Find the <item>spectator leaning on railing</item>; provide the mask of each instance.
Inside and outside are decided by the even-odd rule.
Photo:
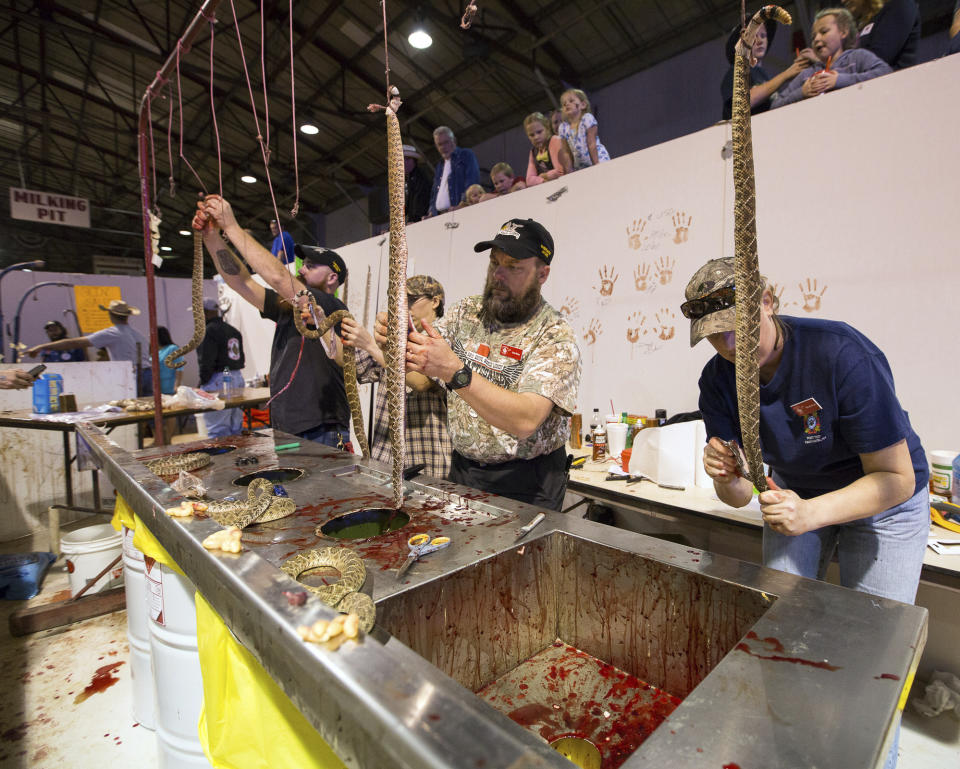
[[[829,8],[819,11],[815,18],[812,30],[813,40],[812,46],[820,64],[802,72],[780,91],[772,108],[778,108],[797,101],[890,73],[892,68],[870,51],[855,48],[857,37],[856,24],[850,12],[842,8]]]

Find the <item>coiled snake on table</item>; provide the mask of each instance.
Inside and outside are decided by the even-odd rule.
[[[760,334],[761,304],[764,286],[760,276],[757,250],[755,181],[752,144],[749,70],[751,65],[752,47],[758,29],[768,18],[789,26],[792,20],[786,11],[776,5],[768,5],[757,11],[743,31],[736,47],[732,109],[732,132],[735,198],[735,226],[736,350],[735,366],[737,398],[743,448],[755,487],[761,492],[767,489],[759,438],[759,371],[757,355]]]
[[[222,526],[233,526],[242,529],[253,523],[262,523],[280,519],[295,512],[296,504],[291,498],[283,496],[275,496],[273,484],[265,478],[256,478],[249,484],[247,499],[239,501],[218,501],[206,503],[206,512]]]
[[[343,378],[354,430],[364,458],[369,458],[370,452],[364,427],[356,374],[356,362],[353,349],[344,349],[343,360]],[[310,292],[304,289],[298,292],[297,297],[305,297],[311,314],[318,322],[317,328],[309,329],[303,321],[298,308],[294,309],[293,317],[296,328],[301,335],[310,339],[320,339],[334,326],[345,318],[354,318],[347,310],[339,310],[327,316],[317,306],[314,298]]]
[[[332,585],[313,586],[301,583],[303,587],[317,595],[321,601],[343,613],[355,613],[359,616],[361,629],[368,633],[373,627],[376,611],[374,602],[367,594],[359,592],[364,583],[366,574],[365,567],[361,558],[351,550],[341,547],[329,547],[301,552],[289,558],[281,565],[281,569],[295,580],[303,573],[313,568],[331,567],[340,572],[341,578]]]

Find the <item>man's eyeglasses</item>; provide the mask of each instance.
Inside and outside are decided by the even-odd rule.
[[[690,320],[696,320],[708,314],[724,309],[735,306],[735,286],[728,286],[717,290],[706,296],[684,302],[680,308],[683,315]]]
[[[424,295],[408,295],[408,307],[412,307],[416,302],[425,297]]]

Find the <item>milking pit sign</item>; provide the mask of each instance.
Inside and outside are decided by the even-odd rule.
[[[55,193],[10,187],[11,218],[45,223],[90,228],[90,208],[88,199],[62,195]]]

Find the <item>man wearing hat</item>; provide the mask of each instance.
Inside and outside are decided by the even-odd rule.
[[[342,349],[339,343],[339,324],[326,337],[337,350],[336,359],[328,358],[321,340],[303,339],[294,326],[293,314],[298,292],[305,289],[312,294],[319,309],[327,315],[347,307],[333,294],[348,276],[346,264],[340,255],[330,249],[301,245],[295,245],[294,252],[303,262],[296,278],[237,223],[229,203],[217,195],[208,195],[199,203],[192,227],[202,231],[205,244],[219,273],[230,287],[276,325],[271,351],[270,376],[272,427],[332,446],[341,446],[349,442],[350,415],[340,365]],[[227,246],[220,234],[221,229],[243,258],[270,287],[265,287],[253,279],[250,273]]]
[[[279,225],[276,219],[271,219],[269,224],[271,233],[274,237],[271,247],[271,252],[274,257],[278,259],[284,264],[290,264],[295,262],[295,245],[291,234],[285,230],[281,232]],[[299,270],[299,264],[297,264],[297,270]]]
[[[209,392],[221,392],[226,380],[228,389],[237,390],[244,386],[242,374],[244,359],[242,335],[237,329],[222,319],[217,299],[206,298],[202,301],[206,324],[204,337],[197,349],[199,368],[199,384],[202,389]],[[238,408],[206,411],[204,417],[208,436],[215,437],[237,434],[242,428],[242,410]]]
[[[553,239],[542,225],[531,219],[513,219],[503,224],[493,239],[476,244],[475,252],[491,251],[483,295],[469,297],[453,306],[435,328],[424,322],[424,331],[408,335],[407,370],[444,383],[448,391],[448,427],[453,447],[449,480],[553,510],[561,509],[567,479],[568,459],[564,448],[570,429],[567,418],[576,408],[581,369],[580,353],[574,332],[562,315],[541,297],[541,287],[549,276],[554,250]],[[420,388],[428,380],[411,375],[407,383]],[[386,331],[378,317],[378,335]]]
[[[448,475],[452,448],[447,430],[447,392],[443,385],[428,379],[429,386],[422,390],[411,389],[406,395],[405,428],[406,466],[423,465],[425,473],[436,478],[444,478]],[[389,436],[387,394],[383,373],[385,362],[383,353],[367,330],[353,319],[347,318],[343,320],[343,342],[345,347],[353,347],[356,352],[356,369],[359,382],[378,382],[370,449],[373,459],[387,463],[391,458],[391,445]],[[444,290],[439,281],[427,275],[416,275],[408,278],[406,284],[409,315],[417,329],[422,329],[424,321],[432,324],[444,314]]]
[[[42,362],[75,362],[86,361],[86,356],[83,349],[79,347],[63,350],[46,350],[41,355]],[[57,341],[68,338],[67,330],[63,324],[57,320],[49,320],[44,325],[44,330],[50,341]]]
[[[405,182],[405,211],[407,223],[419,221],[425,217],[429,210],[431,191],[431,178],[429,173],[419,162],[422,155],[413,145],[403,144]]]
[[[33,357],[42,352],[50,350],[67,350],[73,348],[106,348],[112,361],[126,360],[133,362],[135,373],[139,370],[137,393],[139,397],[152,395],[152,376],[149,355],[149,344],[141,334],[128,325],[129,316],[140,314],[140,310],[121,300],[114,299],[110,301],[108,306],[99,305],[99,309],[108,312],[111,326],[85,336],[57,340],[37,345],[25,351],[26,356]]]

